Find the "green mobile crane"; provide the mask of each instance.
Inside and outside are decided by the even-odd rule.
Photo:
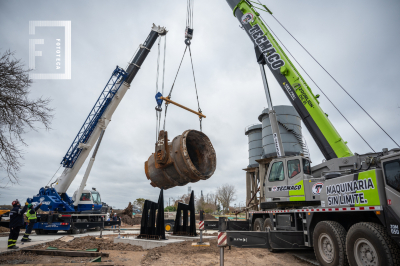
[[[219,247],[227,246],[267,248],[273,251],[284,249],[313,249],[320,264],[325,266],[348,265],[400,265],[400,149],[383,149],[381,153],[353,154],[319,105],[318,99],[296,69],[263,22],[252,0],[227,0],[235,16],[254,44],[257,62],[260,66],[264,87],[269,108],[269,115],[277,156],[269,158],[268,162],[259,166],[259,186],[261,202],[259,211],[250,211],[247,221],[229,221],[223,218],[219,221]],[[269,68],[301,118],[326,160],[322,163],[312,167],[309,159],[301,155],[285,156],[264,70],[265,64]],[[272,14],[266,6],[260,5],[263,9]]]

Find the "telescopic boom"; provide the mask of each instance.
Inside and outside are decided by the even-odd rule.
[[[259,64],[267,65],[296,110],[324,156],[326,160],[337,158],[352,156],[353,154],[347,146],[345,141],[341,137],[319,105],[317,98],[313,93],[307,84],[264,24],[250,1],[242,0],[226,0],[233,11],[233,15],[237,18],[247,33],[254,44],[256,52],[257,60]]]

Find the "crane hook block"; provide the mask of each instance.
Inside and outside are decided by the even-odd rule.
[[[191,41],[193,37],[193,30],[192,28],[186,27],[185,36],[186,40],[185,38],[185,44],[189,46],[191,43]]]
[[[158,92],[155,96],[155,97],[158,107],[162,107],[161,106],[163,102],[162,96],[164,96],[160,93],[162,92]]]

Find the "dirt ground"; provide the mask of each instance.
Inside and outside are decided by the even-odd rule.
[[[141,223],[141,217],[131,217],[127,215],[123,215],[122,214],[121,219],[122,224],[127,225],[140,225]]]
[[[109,253],[110,257],[103,257],[101,262],[112,262],[116,265],[152,265],[156,266],[177,265],[219,265],[219,249],[217,245],[216,239],[210,241],[210,247],[192,247],[192,242],[188,241],[157,248],[150,250],[144,250],[140,247],[122,243],[114,244],[111,236],[107,239],[102,239],[98,240],[91,236],[76,238],[70,242],[63,242],[58,240],[34,247],[38,249],[45,249],[50,246],[62,249],[77,250],[81,250],[95,248],[100,248],[102,252]],[[292,265],[296,266],[309,265],[308,263],[301,261],[287,253],[271,253],[267,250],[263,249],[240,249],[233,247],[230,251],[225,247],[225,265],[262,265],[281,266]],[[47,263],[81,263],[88,262],[91,258],[83,257],[78,257],[48,256],[31,254],[21,251],[13,253],[0,255],[0,265],[7,264],[21,264],[30,263],[34,264]]]
[[[9,228],[3,227],[0,226],[0,233],[9,232],[10,231]]]
[[[10,229],[9,228],[1,227],[0,228],[0,236],[5,237],[3,236],[8,236],[10,232]],[[20,235],[23,235],[25,231],[25,229],[21,229],[20,231]]]

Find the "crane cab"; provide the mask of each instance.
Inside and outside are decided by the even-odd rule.
[[[309,189],[308,183],[305,187],[304,180],[311,178],[311,163],[308,158],[301,156],[287,156],[289,157],[284,157],[273,159],[270,164],[265,179],[265,192],[266,202],[289,202],[306,201],[307,190]]]
[[[77,199],[78,201],[78,211],[99,211],[101,210],[103,205],[101,201],[100,193],[94,190],[91,191],[87,190],[83,190],[81,195],[79,196],[81,197],[77,197],[77,190],[73,195],[73,200],[75,203]]]

